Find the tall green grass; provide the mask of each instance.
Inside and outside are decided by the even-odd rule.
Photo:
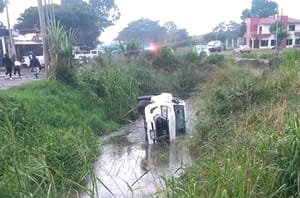
[[[0,121],[1,125],[0,144],[0,197],[66,197],[71,196],[79,190],[84,189],[85,177],[91,170],[91,164],[95,159],[98,148],[97,144],[96,131],[93,131],[89,125],[91,117],[89,110],[97,107],[93,105],[81,95],[71,88],[62,84],[53,82],[42,81],[29,85],[8,90],[1,93],[0,99],[1,103],[0,108]],[[98,119],[104,121],[100,116],[96,120],[100,126],[101,124]],[[97,112],[101,115],[101,109]]]
[[[89,191],[85,187],[87,175],[91,173],[98,151],[98,145],[97,140],[99,136],[110,133],[121,125],[137,118],[137,97],[141,95],[158,94],[162,92],[170,92],[177,96],[188,96],[200,81],[207,79],[199,72],[197,63],[190,61],[178,61],[175,55],[166,50],[160,54],[148,57],[142,56],[113,56],[101,57],[80,68],[72,67],[72,75],[62,69],[59,81],[49,81],[43,80],[1,92],[0,99],[0,197],[77,197],[80,191]]]
[[[97,135],[103,135],[117,129],[124,121],[132,119],[135,115],[133,108],[136,103],[137,93],[130,86],[129,79],[121,78],[123,74],[120,70],[109,71],[101,76],[106,79],[104,86],[106,87],[105,96],[99,96],[82,86],[75,88],[56,81],[41,81],[11,89],[6,91],[2,91],[0,98],[0,121],[1,125],[0,144],[0,197],[69,197],[81,191],[86,191],[85,187],[86,177],[92,169],[92,165],[98,153]],[[128,86],[127,90],[123,89]]]
[[[161,194],[167,197],[293,197],[300,197],[300,164],[299,101],[299,88],[300,83],[299,72],[300,66],[296,61],[291,64],[282,65],[272,72],[261,76],[254,76],[250,71],[234,67],[227,67],[218,72],[213,82],[204,89],[203,98],[206,109],[200,115],[197,127],[198,132],[195,136],[191,148],[195,155],[199,157],[198,161],[179,179],[170,178],[166,180],[166,191]]]

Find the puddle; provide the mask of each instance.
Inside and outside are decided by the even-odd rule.
[[[158,144],[148,145],[145,140],[145,133],[143,123],[141,119],[125,126],[116,132],[102,139],[101,154],[95,164],[95,175],[99,180],[94,187],[90,182],[89,186],[91,188],[95,195],[91,196],[85,194],[81,197],[97,197],[106,198],[115,197],[119,198],[124,197],[153,197],[153,193],[154,193],[162,189],[164,186],[162,176],[179,176],[184,170],[184,169],[192,163],[192,159],[189,153],[187,140],[191,137],[195,118],[194,106],[191,101],[186,101],[187,105],[187,133],[177,138],[176,141],[170,144]]]

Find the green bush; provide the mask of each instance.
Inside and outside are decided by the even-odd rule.
[[[259,58],[263,59],[267,59],[271,60],[274,56],[274,53],[261,53],[259,56]]]
[[[71,86],[75,87],[79,84],[77,84],[76,74],[76,70],[73,66],[65,67],[61,66],[63,67],[57,67],[55,71],[55,75],[57,80],[67,84]]]
[[[158,52],[158,53],[154,55],[153,59],[153,63],[154,67],[162,69],[168,71],[172,71],[176,70],[178,64],[178,60],[176,55],[171,48],[167,47],[162,47]]]
[[[198,56],[195,52],[191,51],[188,51],[184,56],[183,58],[188,62],[196,62],[198,58]]]
[[[218,65],[220,66],[224,64],[225,57],[223,56],[225,55],[214,53],[216,54],[212,54],[210,55],[205,59],[205,63],[211,65]]]
[[[251,52],[249,53],[242,53],[241,56],[243,58],[254,58],[254,59],[258,57],[257,53]]]
[[[282,57],[283,56],[282,60],[283,58],[283,65],[286,67],[294,67],[296,66],[296,62],[298,60],[299,62],[300,58],[300,51],[296,50],[291,50],[293,51],[290,51],[283,53]]]
[[[81,83],[86,87],[91,88],[92,92],[97,94],[97,97],[103,102],[103,107],[107,113],[107,117],[113,117],[118,122],[123,123],[135,118],[134,110],[136,105],[136,100],[139,94],[139,86],[131,71],[127,65],[121,66],[122,65],[115,66],[111,65],[110,67],[104,67],[97,69],[97,67],[93,67],[84,71],[79,75]]]
[[[175,73],[173,76],[173,78],[172,82],[174,93],[175,91],[178,96],[185,98],[195,91],[194,89],[199,85],[199,83],[203,82],[204,77],[200,74],[195,72],[193,65],[189,64],[190,65],[185,65],[180,67]]]
[[[234,67],[225,67],[227,68],[222,70],[217,73],[216,78],[215,84],[210,85],[206,88],[207,92],[207,107],[212,115],[221,116],[227,116],[233,113],[244,111],[252,106],[269,100],[273,95],[274,91],[271,84],[263,82],[262,77],[257,77],[252,74],[250,70],[246,70],[242,68]]]

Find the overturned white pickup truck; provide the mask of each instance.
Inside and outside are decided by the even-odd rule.
[[[138,98],[139,103],[138,108],[139,112],[143,115],[144,120],[144,124],[146,135],[146,139],[149,144],[160,142],[171,142],[175,140],[177,135],[186,132],[186,105],[184,101],[178,98],[174,97],[169,93],[163,93],[159,95],[142,96]]]

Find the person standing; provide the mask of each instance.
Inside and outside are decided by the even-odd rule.
[[[6,53],[4,57],[2,63],[4,67],[5,65],[6,69],[6,74],[5,74],[7,78],[11,80],[12,78],[12,76],[13,62],[11,58],[10,59],[7,53]]]
[[[19,77],[21,80],[21,70],[20,72],[21,63],[19,61],[15,61],[14,64],[14,74],[15,76],[17,72]]]
[[[34,69],[35,73],[36,74],[34,74],[37,79],[38,77],[38,75],[40,71],[41,65],[39,61],[36,57],[37,56],[33,55],[31,60],[30,61],[30,67],[32,67]]]

